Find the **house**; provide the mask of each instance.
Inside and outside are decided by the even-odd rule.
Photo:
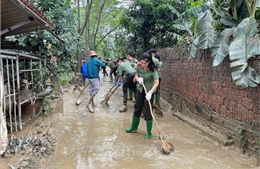
[[[38,45],[21,45],[16,41],[7,41],[6,37],[20,34],[45,30],[49,31],[55,37],[62,41],[57,35],[52,32],[54,28],[54,24],[28,0],[1,0],[1,39],[0,62],[0,101],[0,140],[0,155],[4,150],[5,144],[7,144],[7,123],[10,128],[10,132],[17,131],[22,129],[23,120],[27,120],[22,116],[25,116],[22,111],[22,105],[29,102],[32,105],[38,104],[37,98],[34,94],[34,92],[28,92],[28,87],[34,83],[34,72],[41,71],[42,65],[42,57],[21,53],[21,51],[39,51]],[[34,117],[38,112],[39,110],[34,107],[30,117]],[[22,89],[26,90],[26,97],[22,98]],[[26,77],[29,79],[24,79]]]

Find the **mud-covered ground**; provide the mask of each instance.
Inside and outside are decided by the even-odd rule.
[[[88,93],[86,89],[80,99],[82,101],[79,106],[75,105],[76,99],[80,92],[80,90],[73,91],[74,86],[70,86],[64,90],[63,105],[63,113],[53,112],[53,114],[47,118],[39,117],[32,125],[27,127],[19,136],[28,135],[28,131],[39,130],[43,130],[39,134],[44,138],[49,137],[50,141],[50,149],[55,148],[47,154],[40,153],[37,157],[37,150],[33,154],[33,150],[7,158],[1,158],[0,169],[9,168],[8,163],[16,167],[22,162],[26,162],[22,168],[53,169],[99,169],[103,168],[120,169],[141,169],[145,168],[154,169],[162,168],[169,169],[257,169],[257,159],[241,153],[239,149],[233,146],[225,147],[212,140],[178,119],[173,113],[170,105],[166,102],[162,101],[164,113],[164,117],[156,117],[160,129],[167,141],[174,145],[175,151],[168,155],[162,154],[160,150],[161,142],[158,137],[158,133],[154,124],[152,131],[153,135],[151,139],[143,139],[146,132],[146,123],[142,118],[137,133],[126,133],[125,131],[131,124],[134,103],[128,101],[128,111],[121,114],[118,110],[122,103],[122,88],[118,88],[117,92],[112,96],[108,103],[110,107],[102,107],[101,103],[106,93],[113,84],[109,82],[109,78],[107,77],[101,80],[100,90],[95,99],[95,103],[97,106],[93,114],[86,109],[86,104],[88,97]]]

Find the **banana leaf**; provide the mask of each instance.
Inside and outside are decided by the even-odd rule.
[[[187,10],[183,13],[180,15],[185,18],[189,18],[193,16],[196,17],[197,17],[202,13],[203,13],[211,8],[210,7],[208,4],[201,4],[203,5],[199,5],[194,7]]]
[[[189,59],[193,59],[196,58],[198,46],[199,38],[201,37],[197,37],[192,43],[191,45]]]
[[[240,69],[236,69],[238,70],[232,72],[232,77],[235,82],[236,80],[236,85],[240,86],[245,88],[250,86],[251,87],[257,87],[259,83],[260,79],[260,76],[256,74],[254,69],[252,67],[248,66],[245,70]]]
[[[212,25],[213,20],[212,15],[210,11],[211,10],[207,10],[206,12],[201,15],[200,16],[198,19],[198,28],[200,37],[199,40],[199,48],[202,49],[207,49],[213,47],[217,36],[217,33]]]
[[[230,45],[229,50],[229,57],[231,62],[230,67],[234,67],[236,69],[232,72],[232,76],[233,80],[237,80],[236,84],[243,87],[249,87],[247,86],[253,87],[257,86],[260,82],[259,75],[257,75],[254,69],[254,68],[248,66],[248,60],[255,57],[256,55],[260,55],[260,41],[257,27],[258,25],[256,20],[252,18],[245,18],[238,26],[235,30],[233,34],[233,41]]]
[[[218,66],[224,59],[228,54],[229,52],[229,46],[231,42],[231,37],[233,33],[235,28],[230,28],[232,29],[225,29],[220,33],[216,39],[214,46],[212,49],[213,62],[213,66]]]

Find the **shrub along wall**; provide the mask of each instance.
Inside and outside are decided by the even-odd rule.
[[[255,151],[260,148],[260,86],[253,88],[243,88],[236,86],[231,77],[231,70],[228,58],[226,58],[222,64],[216,67],[212,67],[212,59],[209,51],[200,51],[197,56],[197,59],[192,60],[188,60],[189,52],[186,44],[176,46],[173,48],[167,48],[160,51],[159,54],[163,63],[161,89],[162,97],[172,104],[174,109],[184,114],[196,119],[202,123],[223,133],[229,138],[233,138],[235,143],[240,145],[243,150],[251,149]],[[260,72],[260,57],[257,57],[251,64]]]

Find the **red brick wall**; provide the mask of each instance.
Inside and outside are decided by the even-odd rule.
[[[188,60],[189,53],[186,46],[177,46],[173,48],[162,49],[159,53],[163,62],[162,77],[161,89],[162,97],[173,104],[173,109],[177,110],[181,112],[205,121],[211,125],[217,124],[227,130],[225,134],[230,135],[236,131],[238,127],[243,127],[247,131],[246,133],[251,140],[260,140],[260,86],[253,88],[244,88],[237,87],[231,77],[231,71],[228,58],[225,59],[223,63],[216,67],[212,67],[212,59],[210,56],[210,52],[201,50],[197,56],[199,58],[192,60]],[[252,62],[254,68],[259,69],[256,71],[260,72],[260,56]]]

